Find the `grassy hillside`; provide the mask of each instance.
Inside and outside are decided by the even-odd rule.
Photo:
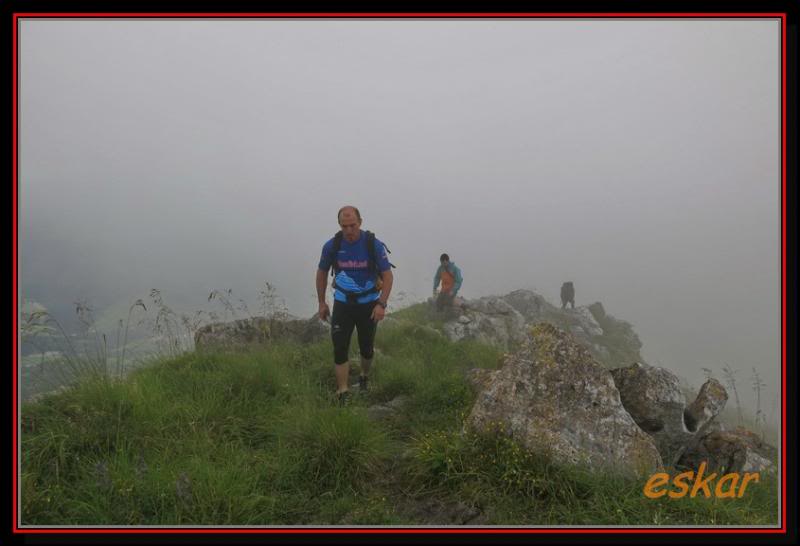
[[[463,419],[475,397],[463,374],[472,367],[495,368],[501,355],[492,348],[468,342],[454,344],[439,336],[423,305],[393,314],[395,320],[379,327],[376,358],[368,394],[355,396],[350,407],[337,408],[333,396],[335,381],[329,340],[311,346],[276,345],[257,352],[230,354],[192,354],[157,361],[130,374],[123,382],[89,378],[77,387],[22,407],[21,512],[24,525],[586,525],[723,525],[772,524],[777,521],[777,483],[771,479],[752,486],[743,499],[645,499],[641,482],[592,474],[526,452],[500,433],[481,436],[462,434]],[[371,407],[395,400],[398,409],[377,419]],[[433,327],[419,327],[420,320]]]

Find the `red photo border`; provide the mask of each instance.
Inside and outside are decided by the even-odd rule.
[[[93,13],[60,12],[37,13],[14,12],[13,17],[13,111],[12,164],[13,186],[13,300],[14,306],[13,407],[12,441],[13,447],[13,495],[12,506],[13,534],[95,534],[327,534],[372,534],[385,533],[408,534],[593,534],[597,533],[658,534],[732,533],[741,534],[787,534],[786,441],[786,113],[786,79],[787,13],[739,12],[672,13],[668,12],[616,13],[532,13],[525,12],[499,13],[261,13],[170,12],[166,13]],[[723,19],[751,18],[780,19],[781,25],[781,362],[782,421],[781,426],[781,528],[751,528],[747,527],[699,528],[680,527],[614,528],[509,528],[503,527],[481,528],[375,528],[351,527],[344,528],[296,527],[256,528],[243,527],[221,528],[176,527],[170,528],[130,528],[118,527],[64,528],[19,527],[18,522],[18,369],[18,139],[18,27],[20,19],[53,18],[76,19],[99,18],[148,19],[161,18],[200,18],[215,19],[248,18],[279,19],[296,18],[355,19],[376,18],[407,19],[435,19],[439,18],[468,19],[518,18],[531,19],[574,18],[590,19],[631,18],[664,19],[718,18]]]

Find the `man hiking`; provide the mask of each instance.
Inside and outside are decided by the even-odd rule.
[[[438,312],[451,307],[463,281],[461,272],[454,262],[451,262],[448,254],[444,253],[440,256],[440,264],[434,275],[433,294],[435,298],[437,295],[437,288],[440,282],[442,287],[436,300],[436,307]]]
[[[575,292],[573,282],[564,282],[561,287],[560,296],[562,304],[562,309],[566,308],[567,303],[571,304],[572,309],[574,309],[574,302]]]
[[[345,206],[338,211],[337,218],[341,230],[324,244],[316,273],[316,288],[319,305],[319,318],[326,321],[330,314],[338,399],[341,405],[346,405],[349,395],[349,368],[348,353],[353,330],[357,328],[361,362],[361,371],[359,379],[359,390],[367,391],[367,379],[374,355],[373,345],[378,322],[383,319],[393,282],[393,276],[384,245],[371,232],[360,230],[362,222],[359,210],[352,206]],[[332,315],[325,299],[328,270],[332,268],[334,300]]]

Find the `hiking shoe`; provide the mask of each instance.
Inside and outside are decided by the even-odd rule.
[[[367,377],[363,376],[359,376],[359,389],[361,392],[365,392],[368,390],[367,383]]]
[[[339,407],[344,407],[348,405],[349,405],[350,395],[349,391],[345,391],[338,394],[338,403]]]

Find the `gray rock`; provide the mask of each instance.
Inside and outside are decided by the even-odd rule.
[[[584,331],[586,335],[593,336],[603,336],[603,330],[590,311],[588,307],[584,306],[580,306],[566,311],[567,315],[577,321],[577,325]]]
[[[408,396],[403,395],[399,395],[387,403],[370,406],[367,410],[367,417],[374,420],[381,420],[392,416],[400,409],[407,404],[410,399]]]
[[[559,311],[555,306],[547,302],[544,297],[529,290],[516,290],[502,297],[502,299],[508,303],[523,316],[527,323],[535,323],[547,318],[547,314]]]
[[[693,403],[687,407],[677,376],[665,369],[637,363],[629,367],[614,369],[612,373],[621,396],[623,404],[639,426],[654,438],[665,463],[680,468],[698,469],[700,464],[706,461],[709,471],[740,472],[752,472],[769,471],[774,467],[775,449],[761,441],[757,434],[740,427],[731,431],[714,420],[724,407],[728,397],[726,390],[716,379],[710,379],[704,383]]]
[[[757,434],[741,427],[730,431],[716,430],[699,434],[697,440],[690,445],[680,458],[676,466],[680,468],[698,469],[702,462],[706,462],[709,472],[770,472],[775,470],[775,462],[777,458],[777,449],[762,441]]]
[[[667,464],[671,463],[677,454],[691,439],[692,435],[684,423],[685,396],[680,388],[680,379],[667,369],[636,362],[632,366],[610,370],[623,405],[640,427],[654,438],[662,458]]]
[[[294,341],[305,344],[315,342],[328,336],[330,329],[329,323],[320,320],[315,314],[312,318],[304,320],[291,318],[286,320],[270,319],[263,317],[256,317],[229,322],[209,324],[199,329],[195,335],[195,350],[221,349],[230,350],[241,349],[281,340]]]
[[[525,321],[521,314],[500,297],[485,297],[475,300],[467,301],[459,316],[445,323],[443,327],[444,334],[452,341],[458,341],[466,339],[474,339],[506,349],[510,348],[519,343],[525,338]]]
[[[594,358],[608,368],[618,366],[622,363],[641,360],[641,342],[630,324],[606,314],[601,303],[597,302],[589,306],[580,306],[573,309],[562,309],[547,302],[544,297],[529,290],[517,290],[500,297],[494,296],[465,301],[462,307],[445,316],[444,333],[450,340],[475,339],[489,343],[507,350],[512,348],[524,338],[529,327],[542,322],[552,323],[571,332],[577,341],[588,349]],[[509,311],[504,304],[511,307],[515,313]]]
[[[385,419],[391,416],[395,413],[395,410],[385,405],[380,404],[378,405],[374,405],[367,408],[367,417],[372,420],[380,420]]]
[[[728,399],[727,391],[717,379],[710,378],[702,386],[698,395],[695,400],[685,411],[684,419],[688,430],[694,432],[702,428],[712,419],[717,416],[724,407]]]
[[[586,331],[580,326],[578,325],[572,325],[570,328],[571,333],[577,337],[583,336],[587,335]]]
[[[485,369],[481,368],[475,368],[467,371],[467,379],[474,388],[479,391],[487,389],[493,380],[498,371],[498,370]]]
[[[697,470],[702,462],[706,462],[709,472],[761,472],[773,470],[776,453],[776,449],[761,441],[757,434],[740,427],[730,431],[714,419],[724,407],[729,395],[720,382],[715,379],[705,381],[693,403],[687,408],[677,376],[665,369],[637,363],[632,366],[611,370],[624,405],[639,426],[654,438],[664,463],[675,467]]]
[[[606,318],[606,314],[603,306],[601,302],[595,302],[587,307],[590,312],[595,320],[599,323],[601,321]]]
[[[607,348],[594,342],[592,346],[593,351],[592,352],[597,354],[603,359],[609,358],[610,354]]]
[[[400,409],[407,404],[410,399],[407,395],[399,395],[390,401],[386,403],[386,406],[394,410]]]
[[[467,419],[465,427],[478,432],[494,430],[498,423],[502,424],[503,430],[529,449],[548,453],[556,460],[632,475],[648,475],[662,466],[661,458],[652,439],[638,427],[622,404],[611,374],[593,359],[586,349],[576,343],[572,336],[550,324],[543,323],[536,326],[517,352],[507,355],[500,370],[471,373],[471,378],[479,390],[476,402]]]

